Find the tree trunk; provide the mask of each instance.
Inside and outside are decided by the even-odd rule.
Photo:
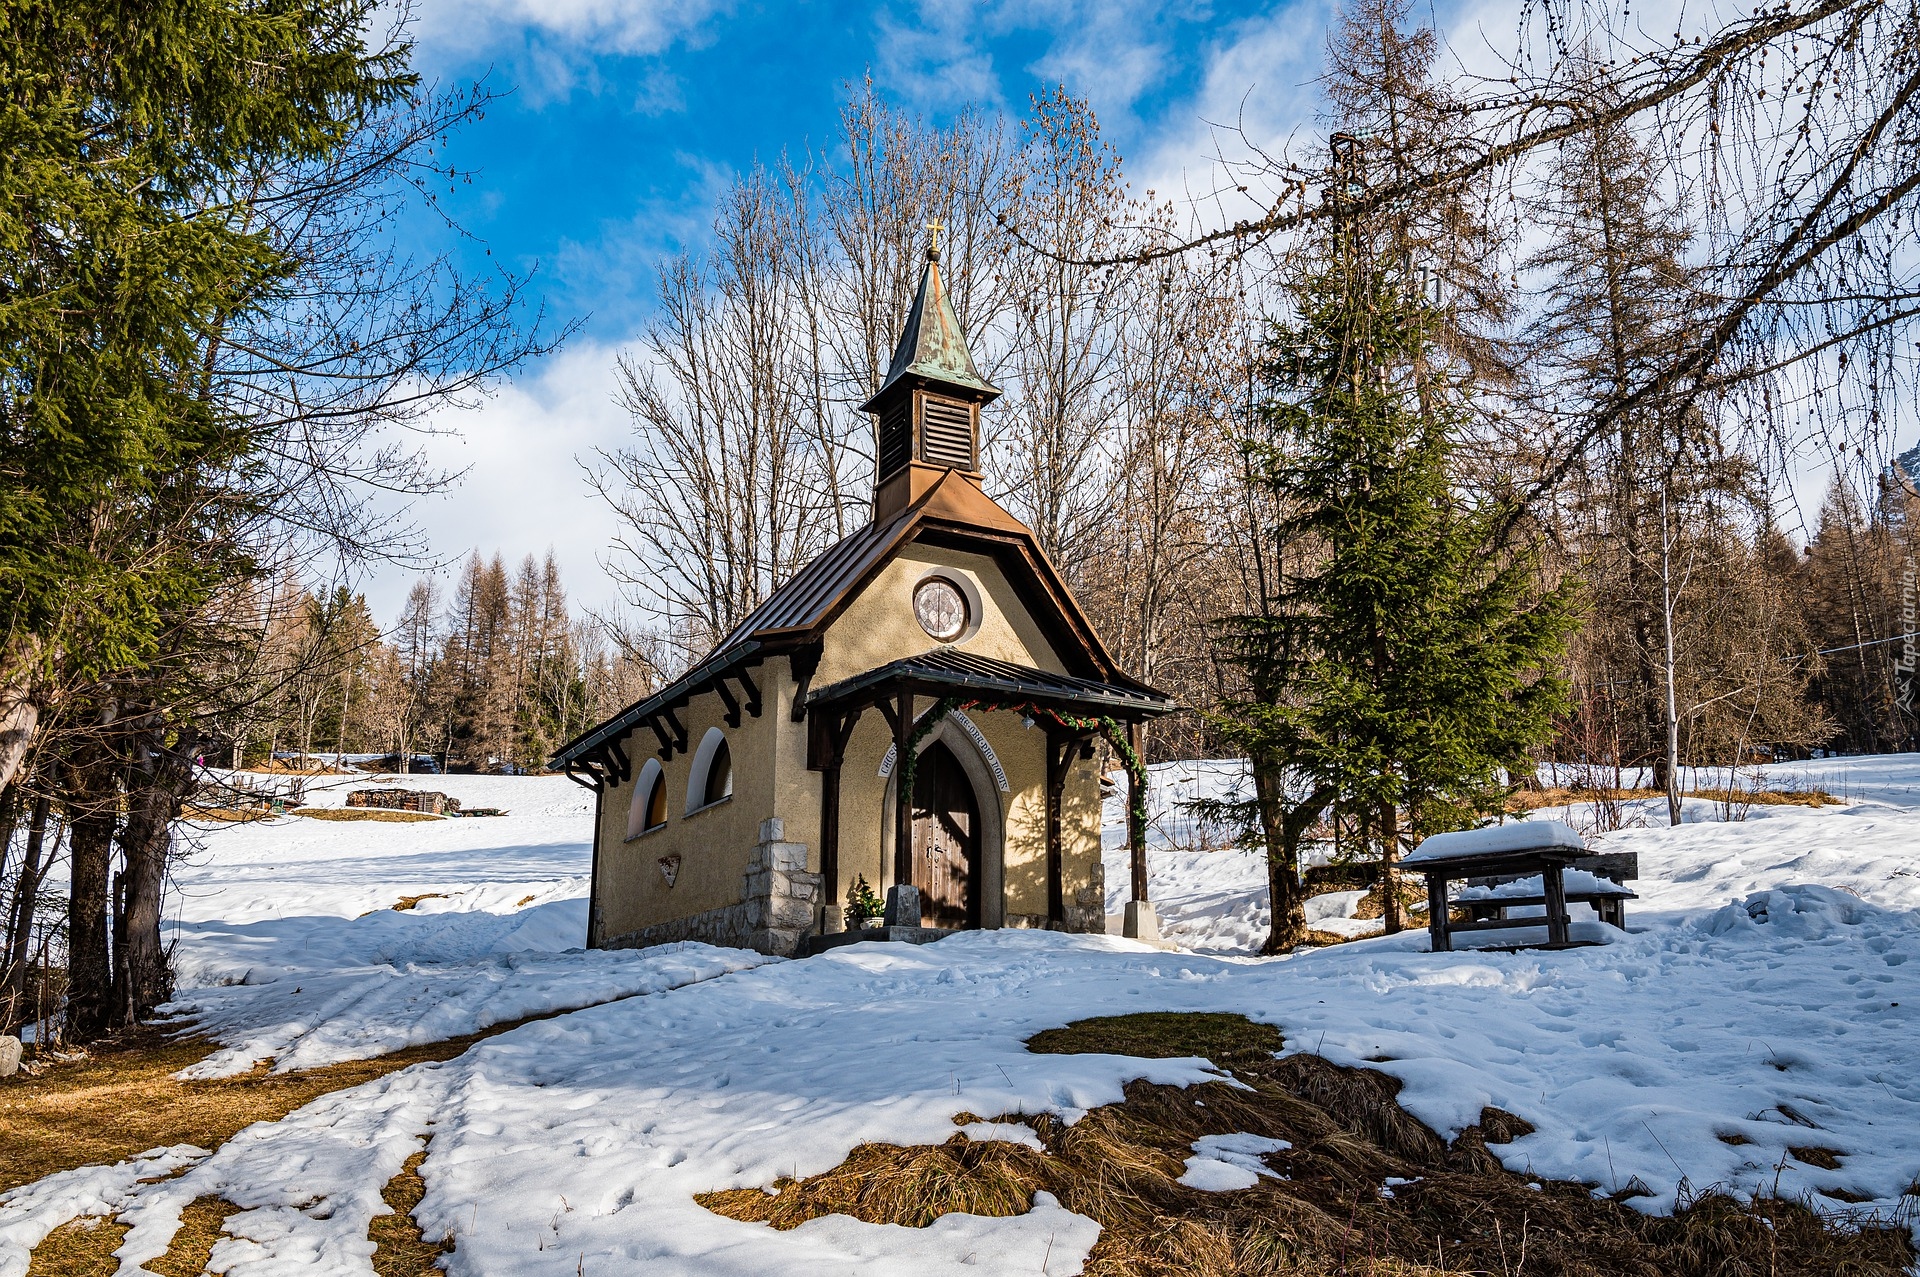
[[[32,695],[33,687],[32,668],[30,662],[27,668],[20,671],[9,681],[0,686],[0,788],[12,784],[37,734],[40,710]]]
[[[1383,917],[1386,934],[1395,934],[1403,930],[1404,925],[1397,867],[1398,838],[1397,807],[1390,802],[1380,808],[1381,853],[1380,860],[1380,885],[1383,903]]]
[[[21,1021],[27,990],[27,962],[41,876],[44,841],[50,806],[48,795],[41,793],[35,797],[30,816],[22,866],[16,884],[13,905],[10,913],[4,976],[0,978],[0,1031],[10,1031]]]
[[[1305,940],[1307,932],[1304,889],[1298,870],[1298,850],[1301,832],[1311,823],[1312,813],[1302,819],[1299,810],[1288,811],[1282,774],[1271,762],[1256,759],[1250,762],[1257,804],[1266,845],[1270,900],[1270,932],[1261,952],[1270,954],[1287,952]]]
[[[1671,826],[1682,824],[1682,809],[1679,790],[1679,721],[1677,708],[1676,679],[1677,667],[1674,628],[1675,597],[1672,584],[1671,539],[1668,528],[1666,499],[1663,493],[1661,509],[1662,529],[1662,547],[1661,566],[1663,606],[1664,670],[1664,784]]]
[[[114,1017],[116,1028],[139,1021],[172,996],[171,974],[161,942],[162,899],[176,805],[191,783],[192,771],[188,761],[191,742],[184,734],[173,751],[165,748],[158,730],[143,734],[140,763],[128,796],[128,819],[119,839],[126,865],[119,948],[115,952]]]
[[[78,1043],[94,1040],[105,1032],[111,1019],[112,976],[109,935],[109,894],[113,836],[117,814],[114,754],[104,743],[90,741],[83,745],[70,774],[74,786],[69,800],[71,884],[69,903],[67,1038]]]

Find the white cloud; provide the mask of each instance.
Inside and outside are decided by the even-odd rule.
[[[949,109],[967,104],[1000,105],[1003,99],[993,57],[976,43],[978,13],[964,0],[954,3],[938,1],[921,5],[917,23],[903,22],[884,8],[876,13],[875,78],[881,87],[915,106],[931,110]]]
[[[1317,79],[1323,62],[1326,27],[1334,12],[1333,0],[1297,0],[1281,9],[1219,28],[1202,50],[1203,70],[1191,99],[1163,110],[1160,129],[1143,139],[1128,163],[1136,190],[1153,189],[1161,199],[1179,200],[1215,189],[1221,181],[1220,158],[1247,159],[1253,147],[1276,157],[1287,150],[1290,139],[1309,136],[1323,103]],[[1257,187],[1245,201],[1197,210],[1203,222],[1225,222],[1259,212]]]
[[[616,445],[625,434],[629,419],[614,401],[616,347],[584,341],[551,358],[474,409],[451,413],[436,424],[453,432],[429,440],[427,450],[437,466],[467,470],[463,480],[448,493],[420,501],[411,513],[436,554],[463,554],[470,547],[489,557],[497,549],[513,564],[528,553],[541,557],[552,547],[574,604],[601,607],[613,602],[617,592],[596,559],[616,532],[616,519],[590,490],[578,460],[591,461],[594,447]],[[376,618],[389,625],[397,617],[416,574],[389,567],[375,573],[364,586]],[[457,563],[442,571],[450,577]]]
[[[603,53],[646,55],[663,52],[681,39],[697,34],[706,20],[729,9],[728,0],[454,0],[428,0],[418,8],[415,35],[425,46],[469,54],[516,41],[525,33]]]

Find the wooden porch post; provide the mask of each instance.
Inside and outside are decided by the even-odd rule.
[[[819,842],[825,901],[830,916],[838,900],[838,863],[840,824],[841,770],[845,737],[841,730],[842,719],[838,714],[826,719],[824,729],[816,727],[816,731],[824,730]]]
[[[839,899],[839,773],[847,755],[847,744],[865,706],[858,705],[844,714],[834,714],[826,722],[820,767],[820,874],[826,880],[826,900],[829,912],[835,912]]]
[[[913,726],[913,694],[904,691],[899,694],[893,722],[895,733],[895,759],[893,772],[896,792],[895,819],[895,853],[894,878],[896,886],[914,884],[912,836],[913,795],[906,790],[907,758]]]
[[[1065,781],[1075,739],[1049,730],[1047,742],[1047,760],[1045,830],[1048,923],[1053,929],[1064,926],[1062,801]]]
[[[1148,874],[1144,820],[1140,818],[1141,806],[1146,796],[1140,792],[1140,779],[1132,767],[1127,769],[1128,789],[1128,827],[1131,871],[1131,894],[1134,902],[1148,902]],[[1141,724],[1137,721],[1127,723],[1127,739],[1129,747],[1143,769]]]

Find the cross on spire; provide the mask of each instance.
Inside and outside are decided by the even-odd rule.
[[[945,228],[943,223],[937,220],[933,220],[923,224],[930,232],[929,257],[937,259],[939,250],[938,237],[940,232]]]

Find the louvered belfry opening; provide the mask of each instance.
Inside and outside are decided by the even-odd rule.
[[[913,455],[913,406],[910,396],[898,397],[879,414],[877,458],[877,479],[881,480],[905,467]]]
[[[920,284],[882,386],[862,408],[876,417],[875,518],[897,511],[943,471],[959,471],[978,482],[979,466],[978,438],[981,406],[1001,393],[984,379],[975,365],[940,275],[938,252],[930,248]]]
[[[976,408],[972,404],[926,395],[921,399],[922,425],[920,459],[928,463],[972,471],[978,470],[976,455]]]

